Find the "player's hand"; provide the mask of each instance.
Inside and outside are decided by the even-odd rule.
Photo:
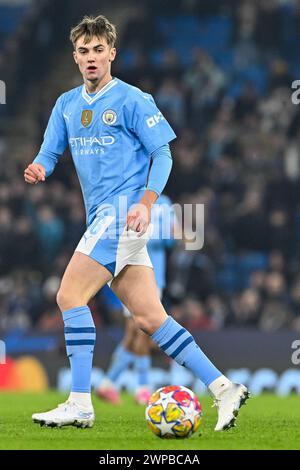
[[[151,220],[151,207],[146,204],[139,203],[134,206],[127,214],[127,230],[133,230],[138,232],[138,237],[142,236],[147,230]]]
[[[36,184],[39,182],[45,181],[46,175],[45,169],[43,165],[35,163],[32,163],[25,169],[24,174],[24,178],[27,183],[32,184]]]

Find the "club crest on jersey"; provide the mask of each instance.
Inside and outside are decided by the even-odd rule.
[[[115,111],[111,110],[106,110],[102,115],[102,119],[104,123],[108,125],[114,125],[117,119],[117,115]]]
[[[81,118],[81,122],[84,127],[88,127],[90,124],[92,120],[93,112],[90,110],[83,110],[82,113]]]

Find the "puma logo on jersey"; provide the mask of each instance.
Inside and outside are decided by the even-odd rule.
[[[71,113],[68,114],[64,113],[63,112],[63,116],[67,122],[68,121],[70,120]]]

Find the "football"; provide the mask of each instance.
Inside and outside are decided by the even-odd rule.
[[[171,385],[160,388],[151,395],[145,412],[147,425],[156,436],[163,438],[186,438],[191,436],[194,432],[198,430],[201,423],[202,413],[202,407],[197,397],[194,392],[186,387],[182,386]]]

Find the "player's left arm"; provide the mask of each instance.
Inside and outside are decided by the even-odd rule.
[[[153,205],[163,190],[168,180],[172,166],[172,158],[169,145],[170,141],[177,137],[171,127],[157,107],[152,97],[148,95],[140,93],[136,97],[133,110],[131,108],[132,124],[132,129],[148,152],[152,159],[152,163],[148,178],[148,182],[147,187],[138,205],[128,212],[127,219],[127,227],[138,232],[140,236],[146,232],[151,220],[151,210]]]
[[[151,210],[157,199],[162,192],[166,184],[170,174],[172,166],[172,158],[169,146],[170,145],[166,144],[161,147],[151,154],[152,164],[149,174],[147,188],[138,204],[133,209],[128,212],[127,219],[127,227],[138,232],[141,235],[146,232],[151,220]]]

